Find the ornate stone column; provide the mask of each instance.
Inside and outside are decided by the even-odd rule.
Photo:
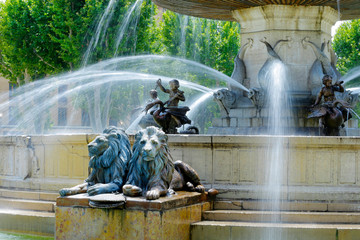
[[[294,104],[291,116],[282,116],[293,118],[290,127],[295,129],[318,127],[318,119],[307,119],[306,107],[310,106],[313,102],[322,85],[322,78],[324,74],[332,75],[335,82],[340,77],[334,66],[336,61],[331,45],[331,28],[338,19],[338,12],[330,7],[322,6],[266,5],[257,7],[239,9],[232,12],[233,16],[241,25],[241,46],[246,46],[239,55],[246,73],[245,79],[241,81],[246,88],[260,88],[264,95],[266,91],[264,83],[259,73],[269,58],[279,58],[287,68],[286,82]],[[261,133],[261,128],[267,125],[267,117],[266,100],[255,99],[266,103],[254,103],[258,109],[254,109],[254,105],[247,102],[242,96],[236,103],[227,108],[228,115],[214,121],[212,133],[223,133],[224,128],[233,133]],[[266,75],[266,70],[262,70]],[[314,128],[313,131],[318,131]]]
[[[247,77],[250,81],[250,87],[259,87],[257,80],[258,72],[269,56],[267,52],[265,44],[260,41],[265,39],[274,49],[289,69],[289,80],[291,90],[305,94],[312,90],[309,81],[309,76],[310,70],[314,62],[317,58],[312,47],[303,44],[304,39],[313,42],[321,51],[321,45],[325,43],[325,48],[323,52],[330,61],[335,59],[331,59],[331,28],[337,20],[338,16],[337,11],[329,7],[315,6],[270,5],[265,6],[249,8],[233,11],[233,16],[241,25],[242,46],[252,39],[253,43],[252,47],[248,48],[243,60],[246,67]]]

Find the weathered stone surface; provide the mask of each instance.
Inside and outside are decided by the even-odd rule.
[[[149,201],[144,198],[127,198],[126,204],[124,209],[107,209],[89,208],[85,200],[90,198],[84,194],[77,198],[73,196],[58,198],[56,210],[56,239],[142,239],[151,239],[158,240],[177,239],[186,240],[190,239],[190,223],[201,221],[201,215],[202,211],[210,210],[210,203],[206,202],[206,195],[197,193],[179,192],[179,194],[172,197],[162,197],[157,200]],[[79,198],[85,199],[80,203]]]
[[[124,198],[126,202],[124,208],[131,210],[165,210],[189,205],[201,202],[207,201],[207,194],[202,194],[195,192],[186,192],[180,191],[174,195],[162,197],[156,200],[146,200],[145,197],[132,197],[124,196],[121,194],[113,196],[107,200],[103,199],[102,201],[113,202],[120,199]],[[59,197],[57,199],[56,206],[61,207],[61,206],[72,207],[89,207],[89,200],[95,198],[90,196],[86,193],[82,194],[72,195],[73,196]],[[96,198],[107,198],[100,195]],[[110,194],[101,194],[104,195],[112,195]]]
[[[360,171],[357,171],[360,163],[360,137],[308,137],[290,136],[283,139],[286,147],[286,162],[284,188],[289,194],[283,195],[290,200],[360,200]],[[218,198],[258,199],[262,196],[258,193],[263,185],[263,176],[266,169],[264,163],[268,160],[267,153],[268,146],[275,137],[263,136],[192,136],[170,135],[169,144],[174,160],[181,160],[188,163],[197,171],[207,188],[214,187],[220,191]],[[68,136],[35,136],[32,140],[35,155],[40,163],[41,167],[38,174],[24,180],[18,174],[6,166],[11,165],[16,167],[16,163],[20,159],[14,159],[14,152],[1,156],[4,161],[0,161],[0,186],[8,188],[15,188],[33,190],[49,190],[56,191],[65,186],[71,186],[81,183],[87,176],[88,159],[86,146],[87,142],[86,135],[70,135]],[[12,151],[21,151],[10,147],[17,144],[7,137],[0,137],[0,143]],[[56,166],[63,165],[67,172],[66,177],[60,174]],[[84,169],[81,176],[74,172],[73,168]],[[50,157],[50,151],[54,157]]]

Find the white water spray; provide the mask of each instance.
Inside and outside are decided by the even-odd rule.
[[[101,17],[99,22],[97,25],[96,31],[90,42],[88,47],[84,55],[83,59],[82,66],[86,66],[87,65],[90,58],[99,41],[100,36],[105,36],[106,32],[106,31],[111,20],[117,3],[117,0],[110,0],[109,3]],[[105,38],[103,37],[102,37],[101,41]]]
[[[278,218],[276,212],[279,212],[282,200],[283,186],[283,176],[285,168],[286,147],[284,141],[285,140],[283,136],[287,134],[287,130],[289,126],[289,119],[291,119],[291,108],[290,100],[287,94],[288,89],[286,79],[286,67],[281,61],[275,61],[269,68],[267,72],[267,78],[268,84],[267,91],[268,113],[269,111],[268,128],[269,134],[271,135],[268,149],[265,169],[269,172],[266,173],[265,180],[266,184],[263,195],[264,200],[268,202],[269,210],[274,212],[271,221],[276,222]],[[282,232],[271,228],[269,228],[263,232],[262,240],[278,240],[285,239]]]
[[[117,32],[117,37],[115,45],[115,50],[114,57],[116,57],[118,53],[119,46],[124,37],[124,34],[127,29],[128,29],[131,18],[133,14],[133,12],[135,12],[134,16],[135,20],[134,26],[134,31],[136,31],[136,28],[138,20],[140,16],[141,5],[142,5],[143,0],[137,0],[130,8],[125,15],[124,19],[121,24]]]

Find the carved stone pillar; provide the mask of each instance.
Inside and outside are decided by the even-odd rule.
[[[291,91],[302,92],[306,92],[311,91],[308,80],[311,67],[316,59],[316,55],[311,47],[304,46],[302,42],[306,37],[319,48],[325,42],[324,54],[331,60],[331,28],[338,19],[338,15],[337,11],[329,7],[311,6],[271,5],[266,6],[249,8],[233,11],[233,17],[238,20],[241,26],[242,45],[248,42],[248,39],[253,39],[253,44],[251,48],[248,48],[243,60],[246,66],[247,78],[250,79],[250,87],[259,87],[257,80],[257,76],[260,69],[268,57],[266,47],[260,40],[265,39],[274,49],[281,59],[287,66],[290,73],[288,79]]]

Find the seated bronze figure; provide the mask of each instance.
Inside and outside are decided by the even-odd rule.
[[[169,81],[170,89],[164,88],[161,83],[161,78],[157,82],[157,86],[164,92],[169,94],[169,98],[165,103],[157,98],[153,98],[153,100],[146,105],[145,110],[147,112],[149,111],[152,116],[154,120],[162,129],[166,134],[176,134],[178,128],[186,124],[191,124],[191,120],[185,114],[191,109],[186,106],[178,106],[179,101],[185,101],[184,91],[179,90],[179,81],[175,79]],[[186,133],[198,133],[198,128],[196,132],[189,131],[188,128]],[[146,118],[146,114],[144,118]],[[191,127],[194,128],[194,126]]]
[[[328,136],[333,135],[339,135],[339,131],[340,127],[344,127],[344,122],[345,122],[352,117],[348,109],[350,106],[348,103],[342,100],[337,100],[335,96],[336,91],[340,92],[344,92],[344,88],[341,84],[344,82],[336,82],[333,86],[331,76],[325,75],[322,79],[324,86],[320,91],[315,102],[311,107],[311,111],[308,118],[320,118],[320,125],[323,129],[323,133]],[[321,105],[320,103],[323,97],[324,101]]]

